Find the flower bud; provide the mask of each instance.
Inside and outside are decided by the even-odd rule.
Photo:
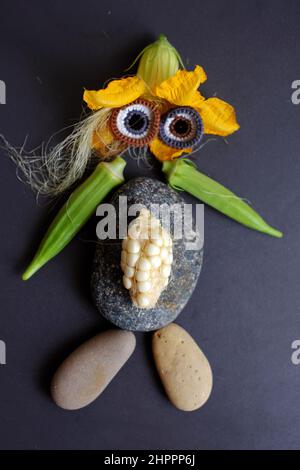
[[[160,83],[174,75],[179,70],[180,66],[184,67],[179,54],[176,49],[172,46],[164,35],[160,35],[156,41],[145,48],[140,55],[140,60],[137,75],[144,80],[151,90],[154,90]]]

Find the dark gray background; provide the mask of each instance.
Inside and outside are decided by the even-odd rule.
[[[37,206],[33,193],[16,179],[14,165],[1,153],[1,185],[0,279],[1,293],[0,338],[7,342],[7,366],[0,366],[0,448],[7,449],[158,449],[300,448],[300,368],[291,364],[291,341],[300,338],[300,239],[299,182],[300,170],[299,139],[300,107],[291,103],[291,82],[300,78],[300,2],[296,0],[144,1],[30,1],[2,0],[0,6],[0,78],[7,84],[7,105],[0,105],[0,132],[15,145],[22,145],[25,135],[29,134],[28,149],[33,148],[57,131],[80,118],[83,88],[100,87],[108,78],[120,76],[141,49],[163,31],[192,68],[197,62],[205,68],[209,78],[202,90],[208,97],[215,93],[236,106],[241,129],[226,144],[220,139],[205,146],[196,158],[200,169],[249,200],[268,221],[285,232],[284,240],[273,239],[246,229],[208,208],[205,212],[205,256],[203,270],[195,294],[177,321],[192,334],[209,358],[214,374],[214,389],[209,402],[199,411],[192,413],[179,412],[168,402],[157,379],[151,358],[149,334],[138,334],[136,352],[98,401],[79,412],[63,412],[52,403],[48,393],[49,382],[56,367],[82,341],[108,327],[92,305],[89,293],[89,274],[94,248],[95,218],[67,249],[29,282],[23,283],[20,276],[59,204]],[[128,177],[148,172],[131,161],[127,173]]]

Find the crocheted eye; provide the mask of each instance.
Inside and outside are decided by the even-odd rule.
[[[129,146],[136,147],[140,147],[149,144],[151,140],[155,137],[158,132],[160,119],[160,113],[155,104],[149,101],[143,99],[139,99],[130,104],[114,110],[111,115],[110,122],[111,129],[116,138]]]
[[[203,134],[203,125],[202,120],[198,112],[194,109],[190,107],[180,107],[172,109],[163,116],[160,123],[159,136],[162,141],[167,145],[174,148],[182,149],[192,147],[199,143]]]

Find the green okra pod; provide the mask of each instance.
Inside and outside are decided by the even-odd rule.
[[[124,182],[123,171],[126,164],[125,160],[118,156],[110,163],[104,162],[99,163],[93,172],[79,187],[75,189],[54,219],[43,239],[32,261],[22,276],[22,280],[27,280],[46,263],[60,252],[74,237],[95,211],[97,206],[112,189]]]
[[[175,189],[179,190],[183,190],[191,194],[205,203],[249,228],[259,231],[278,238],[283,236],[282,232],[268,225],[258,213],[253,209],[243,200],[217,182],[208,177],[197,170],[194,164],[191,160],[185,158],[172,161],[165,161],[163,164],[163,171],[167,178],[169,185]]]

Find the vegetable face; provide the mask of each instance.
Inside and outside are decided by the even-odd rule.
[[[23,280],[27,280],[46,263],[55,256],[68,244],[87,221],[94,212],[97,206],[112,189],[124,182],[123,171],[126,164],[125,160],[120,157],[116,157],[111,163],[99,163],[92,174],[72,193],[53,221],[39,247],[37,252],[32,261],[22,276]]]
[[[283,236],[282,232],[268,225],[259,214],[240,198],[220,184],[198,171],[193,163],[187,159],[182,159],[175,161],[167,161],[163,163],[163,171],[167,178],[169,185],[175,189],[180,190],[184,190],[226,215],[249,228],[259,231],[278,238]]]

